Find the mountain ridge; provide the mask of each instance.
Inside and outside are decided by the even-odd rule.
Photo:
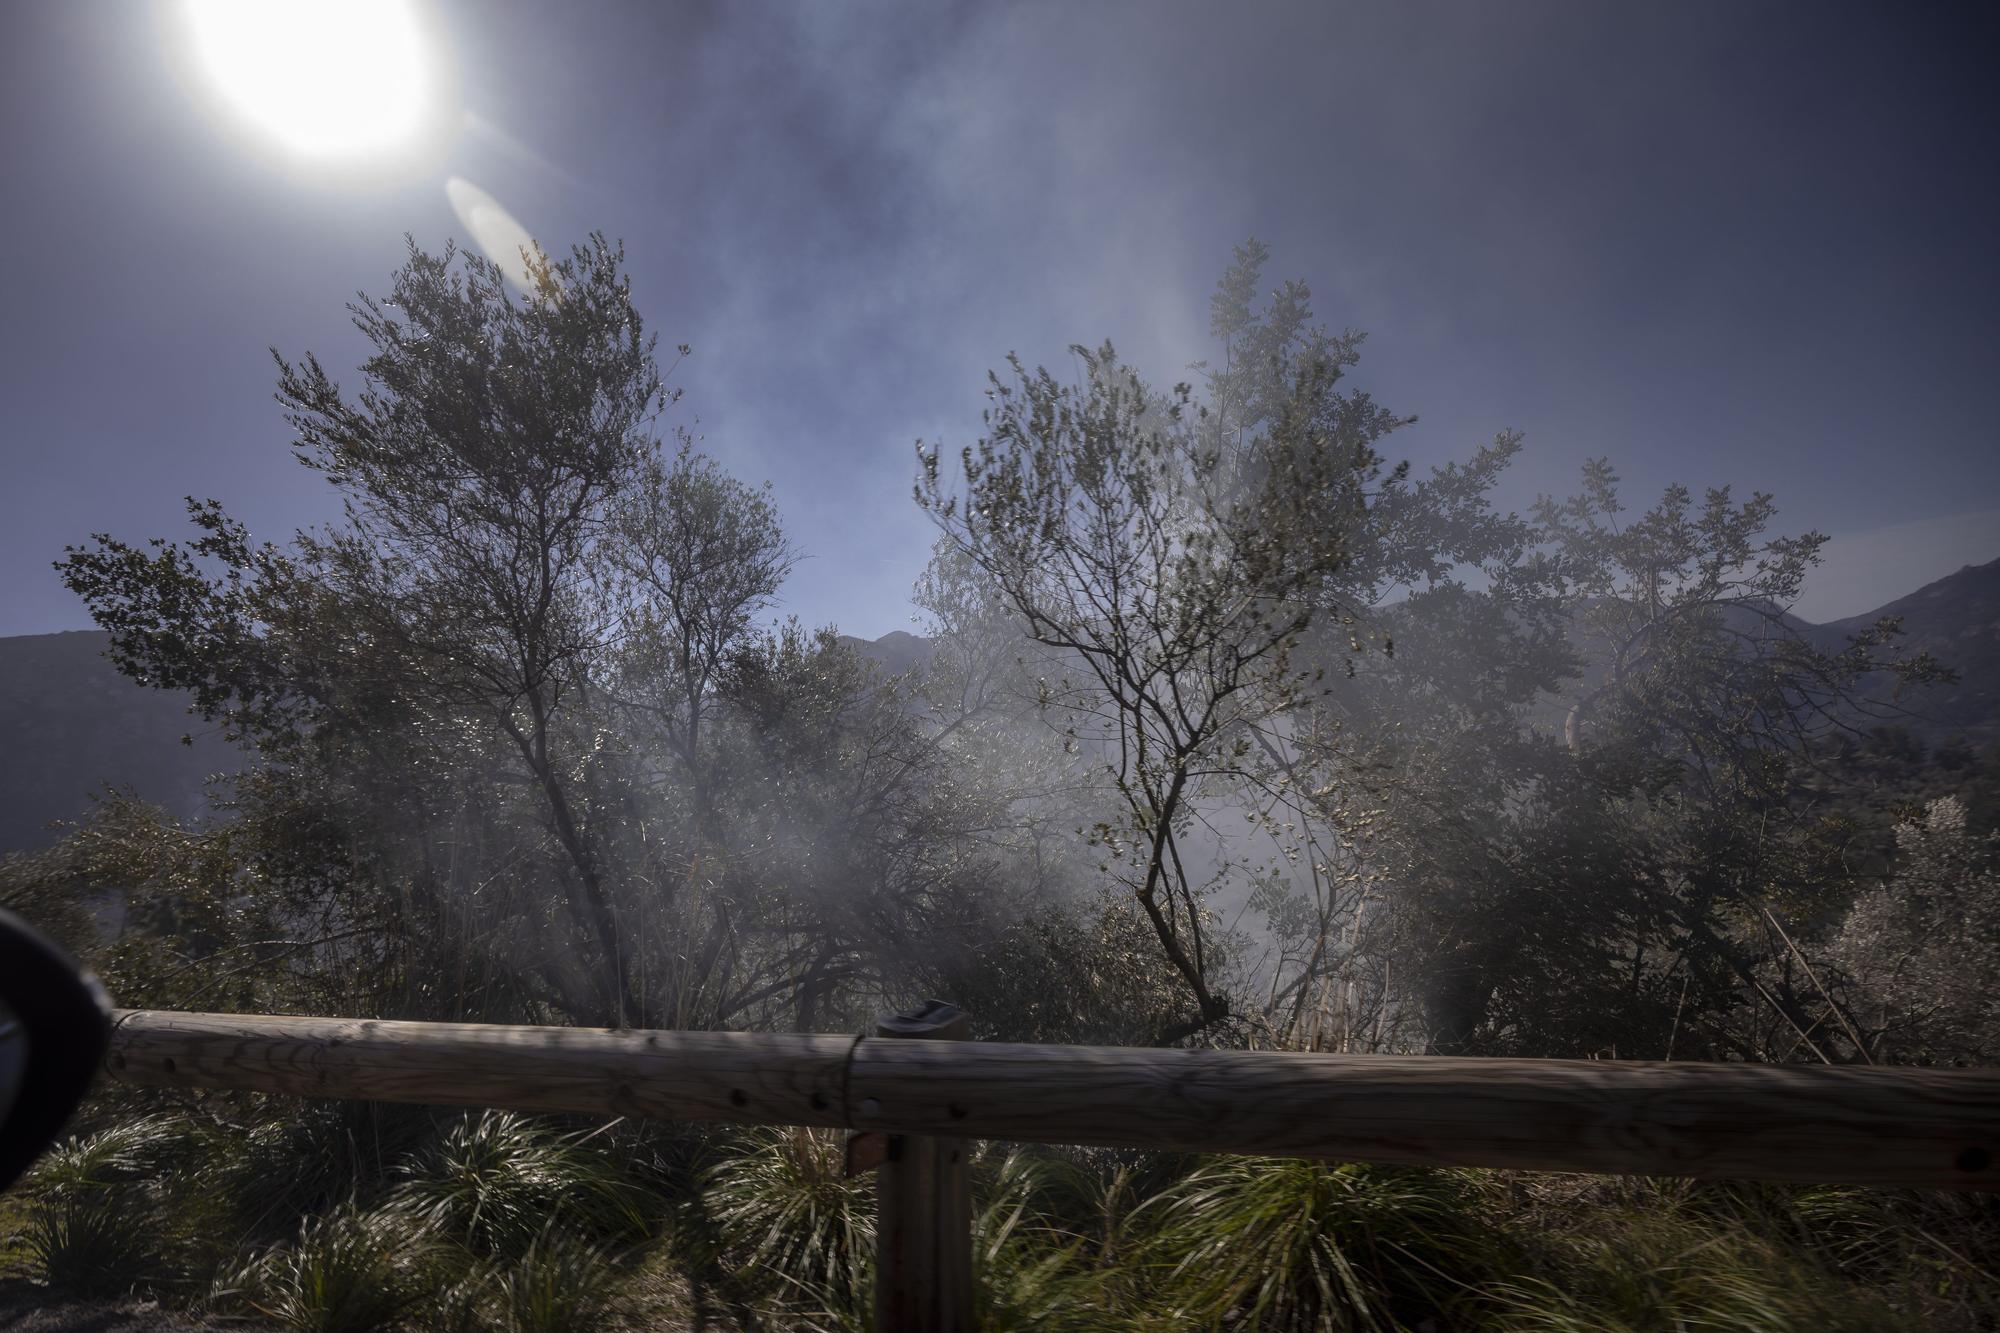
[[[204,812],[208,779],[243,767],[245,755],[188,712],[186,693],[137,687],[102,656],[109,636],[98,629],[0,637],[0,736],[8,745],[8,762],[0,774],[0,854],[46,845],[57,836],[52,824],[86,817],[94,794],[115,785],[184,817]],[[1866,613],[1819,624],[1800,622],[1804,632],[1829,647],[1887,615],[1903,618],[1905,647],[1930,651],[1959,674],[1957,683],[1932,687],[1901,706],[1908,711],[1896,722],[1930,744],[1954,736],[1978,743],[2000,739],[2000,558],[1982,565],[1970,565]],[[921,666],[928,657],[929,640],[900,629],[871,640],[841,635],[842,642],[892,675]],[[1884,677],[1866,682],[1867,694],[1887,703],[1894,683]]]
[[[0,854],[47,845],[57,836],[51,824],[83,818],[106,786],[124,788],[185,818],[206,809],[206,785],[212,774],[237,771],[245,764],[242,752],[220,738],[219,729],[188,713],[189,695],[135,685],[102,656],[110,636],[98,629],[0,637],[0,741],[7,759],[0,773]]]
[[[1933,685],[1902,705],[1910,710],[1907,728],[1928,742],[1959,734],[1973,741],[2000,739],[2000,558],[1981,565],[1969,565],[1869,612],[1814,626],[1808,631],[1830,646],[1888,616],[1902,620],[1901,646],[1907,651],[1927,651],[1958,674],[1956,682]],[[1868,692],[1882,696],[1893,689],[1893,682],[1879,678],[1869,681]]]

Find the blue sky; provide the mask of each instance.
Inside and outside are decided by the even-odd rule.
[[[2000,29],[1992,6],[1718,3],[1298,4],[522,4],[466,0],[420,6],[443,128],[420,152],[337,170],[294,159],[220,106],[184,53],[179,6],[81,0],[0,10],[0,108],[8,304],[1,330],[0,634],[87,626],[48,563],[91,532],[179,536],[181,494],[212,495],[271,538],[332,516],[321,482],[290,459],[266,347],[351,368],[361,353],[342,304],[387,282],[408,231],[428,248],[465,235],[444,182],[472,181],[552,249],[598,229],[625,241],[638,300],[663,343],[692,342],[678,414],[738,476],[771,484],[804,561],[786,590],[786,611],[870,637],[904,626],[930,531],[909,497],[915,438],[955,448],[975,438],[985,372],[1015,350],[1032,363],[1106,337],[1163,383],[1206,352],[1207,295],[1235,243],[1254,233],[1274,250],[1268,279],[1305,278],[1324,321],[1369,332],[1358,382],[1419,422],[1389,443],[1419,467],[1462,456],[1505,427],[1527,433],[1508,502],[1567,487],[1585,457],[1610,455],[1638,502],[1670,481],[1775,491],[1784,528],[1833,533],[1830,563],[1799,609],[1815,620],[1856,613],[1967,563],[2000,557],[2000,265],[1994,257],[2000,118],[1985,72],[2000,65]]]

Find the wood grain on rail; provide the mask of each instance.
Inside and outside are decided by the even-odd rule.
[[[121,1010],[116,1017],[106,1068],[113,1077],[132,1084],[245,1090],[301,1096],[772,1125],[843,1126],[843,1083],[852,1037],[589,1029]]]
[[[1705,1176],[1984,1190],[2000,1187],[2000,1070],[1380,1057],[910,1041],[828,1036],[589,1030],[128,1011],[118,1016],[107,1064],[113,1077],[136,1084],[241,1089],[297,1095],[759,1124],[794,1124],[1000,1140],[1578,1172]]]
[[[857,1128],[960,1134],[998,1139],[1213,1152],[1306,1156],[1370,1162],[1626,1174],[1705,1176],[1982,1190],[2000,1189],[2000,1070],[1933,1069],[1322,1055],[1272,1052],[1174,1051],[981,1043],[955,1046],[867,1041],[856,1051],[849,1089]]]

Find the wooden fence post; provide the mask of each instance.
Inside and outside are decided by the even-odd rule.
[[[973,1308],[969,1185],[965,1139],[892,1134],[877,1173],[877,1196],[875,1305],[877,1333],[971,1333]],[[878,1037],[925,1040],[966,1040],[970,1021],[959,1008],[939,1001],[928,1001],[915,1012],[882,1018],[877,1027]]]

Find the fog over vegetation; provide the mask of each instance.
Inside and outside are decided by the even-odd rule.
[[[188,533],[80,539],[59,564],[132,680],[189,695],[247,756],[200,820],[113,795],[55,845],[0,861],[0,902],[63,935],[129,1007],[622,1027],[848,1032],[932,994],[963,1005],[981,1039],[1382,1053],[1856,1064],[1990,1064],[2000,1052],[2000,872],[1993,731],[1957,738],[1922,730],[1924,691],[1957,683],[1955,664],[1908,645],[1893,618],[1831,634],[1789,614],[1826,538],[1786,528],[1781,497],[1733,490],[1726,476],[1633,496],[1608,458],[1518,513],[1493,498],[1529,440],[1514,432],[1428,472],[1398,465],[1396,432],[1424,405],[1372,399],[1362,333],[1334,328],[1256,240],[1229,256],[1210,299],[1212,350],[1197,366],[1132,367],[1092,333],[1049,367],[999,355],[976,428],[917,446],[911,498],[936,524],[917,661],[894,671],[829,625],[772,616],[798,551],[762,478],[732,476],[700,447],[674,369],[699,346],[662,349],[633,306],[621,246],[594,236],[514,284],[486,258],[420,249],[354,320],[373,352],[355,375],[286,348],[274,370],[296,457],[339,496],[342,520],[280,540],[246,530],[223,498],[190,500]],[[867,1200],[824,1137],[574,1125],[109,1089],[16,1218],[42,1278],[315,1327],[600,1327],[662,1282],[695,1320],[822,1328],[866,1321]],[[996,1327],[1994,1328],[1994,1210],[1948,1196],[1539,1180],[1485,1173],[990,1149],[980,1164],[982,1316]],[[361,1293],[329,1315],[327,1272]]]

